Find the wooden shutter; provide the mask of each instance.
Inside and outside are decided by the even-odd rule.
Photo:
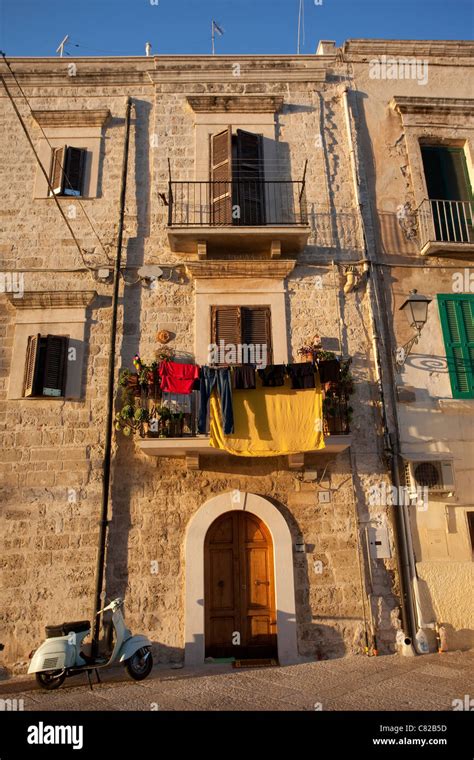
[[[241,307],[242,335],[242,343],[248,345],[253,345],[266,346],[266,352],[267,364],[272,363],[271,326],[271,311],[270,307],[266,306],[261,307],[257,306]]]
[[[236,201],[240,208],[240,217],[234,220],[234,224],[253,225],[261,225],[265,223],[265,202],[262,140],[262,136],[238,129],[237,134],[237,165],[234,171],[234,177],[236,184]]]
[[[230,125],[226,130],[211,136],[211,187],[210,191],[211,205],[211,223],[214,225],[228,225],[232,223],[232,129]]]
[[[58,148],[53,148],[52,153],[52,159],[50,177],[50,182],[53,189],[53,193],[59,195],[63,194],[64,184],[64,171],[67,147],[63,146]]]
[[[78,196],[82,195],[84,167],[85,167],[86,150],[74,147],[67,147],[66,152],[66,157],[64,167],[64,195]]]
[[[236,306],[212,306],[212,342],[220,346],[220,340],[224,341],[224,345],[231,344],[235,346],[241,342],[241,326],[240,307]]]
[[[474,398],[474,296],[465,295],[455,296],[438,295],[438,302],[453,398]]]
[[[42,395],[47,396],[63,396],[65,390],[66,368],[68,342],[68,338],[61,336],[48,335],[46,339],[44,369],[42,385]]]
[[[24,379],[24,388],[23,393],[24,397],[30,397],[36,395],[37,379],[39,360],[40,341],[41,337],[39,333],[38,335],[29,336],[27,346]]]

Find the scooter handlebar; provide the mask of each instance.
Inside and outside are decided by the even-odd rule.
[[[123,600],[120,598],[116,598],[116,599],[110,602],[110,604],[105,607],[97,612],[97,615],[109,610],[113,610],[123,605]]]

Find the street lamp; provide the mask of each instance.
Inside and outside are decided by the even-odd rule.
[[[423,328],[427,321],[428,311],[428,306],[432,300],[420,294],[415,289],[410,292],[409,296],[401,306],[399,310],[404,312],[410,325],[417,333],[403,346],[397,347],[395,360],[398,368],[402,368],[412,348],[419,340]]]

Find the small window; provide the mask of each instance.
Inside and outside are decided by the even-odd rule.
[[[211,342],[219,348],[220,364],[259,364],[263,358],[266,364],[271,364],[272,360],[271,333],[271,311],[269,306],[213,306],[212,311],[212,329]]]
[[[471,546],[472,551],[474,552],[474,511],[470,511],[466,513],[470,540]]]
[[[474,398],[474,296],[466,294],[458,295],[438,295],[438,303],[443,334],[448,368],[453,398]]]
[[[53,148],[50,177],[50,182],[53,189],[52,193],[63,196],[81,196],[83,191],[83,184],[87,150],[81,148],[64,146],[57,148]]]
[[[37,334],[28,338],[25,368],[23,397],[63,397],[65,393],[67,352],[69,342],[67,337],[50,335],[44,336]]]

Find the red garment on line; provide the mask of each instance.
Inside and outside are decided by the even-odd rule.
[[[158,369],[161,380],[161,390],[164,392],[187,394],[191,393],[194,382],[199,376],[199,366],[192,364],[182,364],[170,361],[162,361]]]

